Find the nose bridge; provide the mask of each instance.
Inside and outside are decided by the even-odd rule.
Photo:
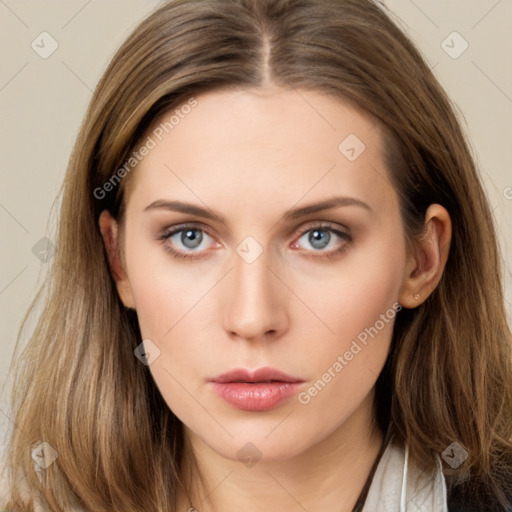
[[[230,289],[226,296],[228,303],[226,308],[225,325],[226,331],[233,335],[243,338],[255,340],[271,333],[275,336],[285,327],[286,315],[283,292],[278,281],[269,268],[271,264],[269,251],[255,245],[251,240],[247,240],[245,246],[243,241],[237,248],[237,253],[234,257],[234,266],[230,281]]]

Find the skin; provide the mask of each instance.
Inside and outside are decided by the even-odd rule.
[[[397,302],[408,308],[420,306],[439,282],[448,254],[451,229],[448,213],[440,205],[431,205],[425,218],[426,234],[410,254],[406,247],[397,193],[391,186],[383,162],[380,130],[369,116],[343,102],[317,92],[269,88],[257,90],[213,91],[197,97],[198,104],[142,161],[130,179],[122,247],[118,223],[105,210],[100,217],[100,228],[111,257],[111,268],[122,302],[137,311],[143,339],[150,339],[161,353],[148,367],[164,399],[184,425],[187,444],[197,459],[207,489],[194,488],[191,503],[180,495],[178,510],[266,510],[351,511],[383,441],[382,433],[375,425],[372,409],[375,382],[387,359],[394,318],[315,396],[305,406],[294,397],[273,410],[258,412],[237,410],[215,394],[207,380],[234,368],[273,367],[306,380],[300,390],[306,390],[350,348],[352,341]],[[289,220],[284,220],[285,211],[335,197],[353,197],[367,204],[368,208],[353,203]],[[159,199],[188,202],[217,212],[225,222],[159,208],[144,209]],[[204,236],[197,250],[182,244],[179,233],[166,241],[157,240],[163,230],[187,222],[194,223]],[[354,161],[349,161],[337,147],[350,134],[355,134],[367,147]],[[236,252],[240,243],[250,234],[264,251],[250,264]],[[308,237],[321,222],[350,235],[350,241],[327,230],[320,233],[330,240],[326,248],[319,248]],[[259,461],[249,468],[236,455],[249,441],[258,449],[248,448]],[[166,245],[196,255],[191,259],[180,259],[166,251]],[[328,259],[324,254],[340,247],[344,250]]]

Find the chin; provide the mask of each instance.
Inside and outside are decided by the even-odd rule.
[[[271,462],[282,461],[297,456],[306,451],[327,436],[329,432],[310,432],[304,422],[293,424],[291,420],[285,413],[268,421],[256,422],[252,420],[236,424],[234,423],[222,422],[233,437],[213,435],[211,430],[206,436],[199,432],[193,434],[198,437],[213,450],[225,458],[246,463],[247,467],[252,467],[254,461],[261,462]]]

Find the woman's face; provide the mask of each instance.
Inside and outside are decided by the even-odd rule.
[[[154,124],[144,139],[149,149],[132,174],[126,212],[125,237],[126,279],[117,282],[124,303],[136,309],[152,375],[166,403],[187,428],[190,438],[226,457],[280,459],[300,454],[319,442],[365,429],[371,417],[374,385],[387,357],[400,293],[406,275],[407,257],[397,195],[391,185],[383,161],[380,131],[370,118],[339,101],[312,91],[282,90],[211,92],[197,97],[195,107],[182,109],[168,133],[159,124],[168,120],[172,112]],[[255,373],[263,367],[274,371]],[[234,370],[247,373],[225,375]]]

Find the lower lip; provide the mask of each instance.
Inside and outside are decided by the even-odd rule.
[[[297,390],[301,383],[299,382],[291,382],[276,381],[272,382],[249,383],[237,382],[230,382],[224,383],[212,382],[213,386],[216,393],[231,405],[241,410],[252,411],[263,411],[272,409],[278,406],[291,397],[296,394]]]

